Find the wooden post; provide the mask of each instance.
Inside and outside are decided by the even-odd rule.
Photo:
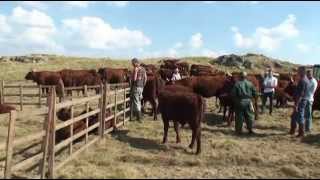
[[[1,104],[5,103],[3,101],[4,92],[3,94],[4,88],[3,89],[4,85],[4,80],[1,81],[0,94],[0,104]]]
[[[86,120],[86,132],[87,130],[85,138],[85,144],[89,143],[88,142],[88,133],[90,132],[87,131],[89,127],[89,117],[87,117]],[[86,111],[88,114],[89,110],[89,102],[87,102],[86,105]]]
[[[5,167],[5,171],[4,175],[5,179],[10,179],[11,177],[11,170],[12,162],[13,148],[13,144],[15,133],[15,127],[16,115],[16,111],[11,111],[10,114],[10,119],[8,131],[8,134],[6,146],[6,156]]]
[[[45,131],[45,135],[43,138],[42,146],[41,149],[43,153],[43,157],[39,164],[39,171],[41,179],[44,179],[45,177],[46,171],[45,167],[47,159],[48,149],[50,134],[50,129],[52,122],[53,116],[52,118],[53,113],[51,113],[54,105],[53,102],[54,102],[53,95],[51,92],[50,95],[46,97],[48,98],[47,99],[48,113],[44,122],[44,124],[43,128]],[[39,89],[42,90],[42,88]]]
[[[22,84],[20,84],[20,109],[22,112],[23,108],[23,91]]]
[[[130,89],[130,99],[129,103],[130,109],[130,121],[132,121],[133,114],[132,101],[132,86]]]
[[[114,106],[115,104],[114,109],[114,117],[112,121],[112,125],[115,131],[117,122],[117,115],[116,117],[117,113],[117,93],[118,87],[116,87],[115,90],[115,100],[114,104],[115,102]]]
[[[39,85],[39,108],[41,108],[41,104],[42,100],[41,102],[42,98],[42,85]]]
[[[99,107],[100,111],[99,116],[99,134],[101,138],[104,136],[105,125],[104,121],[105,122],[106,103],[106,84],[104,85],[101,84],[100,86],[102,91],[100,92],[102,93],[100,98],[99,101]]]
[[[72,123],[70,125],[70,135],[71,141],[69,145],[69,154],[71,155],[73,152],[73,137],[74,133],[73,135],[74,123],[74,106],[71,106],[71,117]]]
[[[53,87],[51,88],[51,92],[53,95],[53,104],[52,111],[49,113],[52,113],[52,117],[50,129],[49,147],[49,160],[48,164],[49,178],[52,179],[54,178],[54,173],[55,155],[55,127],[56,109],[56,94],[55,87]]]
[[[124,89],[124,101],[123,105],[124,109],[123,112],[124,110],[123,115],[123,127],[125,125],[126,113],[126,86]]]
[[[88,97],[88,90],[87,85],[84,85],[84,96],[87,97]]]

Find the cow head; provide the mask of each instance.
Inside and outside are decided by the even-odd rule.
[[[25,77],[26,80],[34,80],[35,78],[35,72],[33,71],[31,71],[27,73]]]

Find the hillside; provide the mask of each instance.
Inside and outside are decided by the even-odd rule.
[[[60,70],[64,68],[79,69],[88,69],[104,67],[110,67],[119,68],[121,67],[130,68],[131,66],[129,59],[94,58],[74,57],[70,57],[54,55],[38,54],[31,55],[25,56],[0,57],[0,79],[11,80],[23,80],[25,74],[32,69],[41,70]],[[297,66],[297,65],[290,63],[267,57],[263,55],[251,54],[247,54],[243,56],[239,56],[231,54],[218,57],[214,59],[206,57],[185,57],[180,59],[191,64],[196,64],[211,65],[220,70],[225,71],[239,71],[243,69],[249,72],[253,72],[262,73],[270,64],[278,72],[286,72],[293,71]],[[150,59],[143,59],[143,63],[160,65],[159,61],[164,58],[154,58]]]

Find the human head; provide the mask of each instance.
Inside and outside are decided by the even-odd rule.
[[[140,64],[139,60],[137,58],[133,58],[131,61],[133,66],[136,67],[138,67]]]
[[[243,70],[240,74],[240,78],[243,79],[245,79],[247,77],[247,73],[244,71]]]
[[[298,73],[301,78],[305,77],[306,73],[306,68],[303,66],[302,66],[298,68]]]
[[[267,74],[269,77],[273,75],[272,68],[271,67],[267,69]]]
[[[308,78],[308,79],[312,79],[313,77],[313,72],[310,68],[309,70],[307,70],[306,74]]]

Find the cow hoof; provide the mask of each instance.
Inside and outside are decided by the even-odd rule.
[[[193,149],[193,145],[190,144],[189,147],[191,149]]]

